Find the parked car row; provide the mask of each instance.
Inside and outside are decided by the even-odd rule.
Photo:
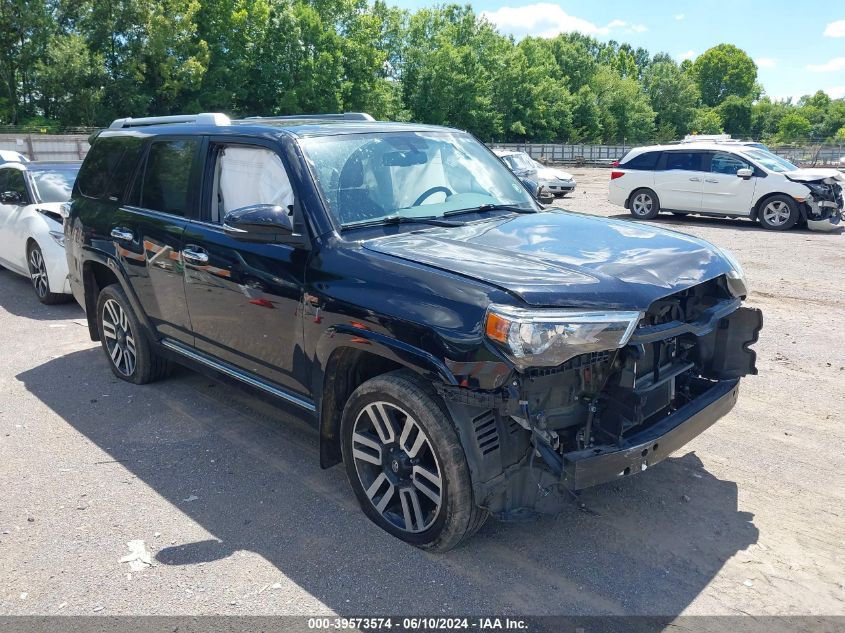
[[[764,229],[785,230],[804,223],[810,230],[830,231],[842,226],[844,174],[836,169],[800,169],[788,161],[766,150],[737,143],[700,143],[640,147],[630,150],[610,173],[609,202],[626,207],[638,219],[653,219],[663,210],[679,215],[695,214],[756,220]]]
[[[99,340],[113,375],[138,385],[163,378],[174,361],[256,389],[311,421],[318,431],[321,466],[343,465],[364,514],[387,532],[418,547],[444,551],[469,538],[490,515],[507,519],[558,511],[574,491],[645,471],[702,432],[735,406],[741,377],[756,372],[753,346],[763,325],[761,311],[742,306],[747,291],[744,273],[734,257],[702,240],[670,231],[541,207],[535,182],[519,179],[484,145],[467,133],[442,127],[377,122],[362,114],[235,119],[213,114],[119,120],[95,136],[63,211],[65,255],[72,293],[85,310],[91,340]],[[7,173],[24,178],[26,198],[8,199],[3,213],[33,206],[49,219],[39,172],[58,171],[66,198],[69,167],[14,163]],[[2,246],[7,259],[22,237]]]
[[[0,166],[0,265],[30,278],[39,300],[45,305],[70,300],[70,289],[64,243],[63,221],[59,206],[68,201],[81,162],[31,162],[16,152],[4,152]]]

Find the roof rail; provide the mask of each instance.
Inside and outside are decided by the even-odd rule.
[[[254,121],[295,120],[335,120],[358,121],[376,121],[370,114],[359,112],[345,112],[343,113],[303,114],[272,116],[258,116],[246,117],[242,120]]]
[[[109,129],[118,129],[134,127],[139,127],[163,124],[194,123],[198,125],[218,126],[223,125],[229,125],[231,122],[227,115],[220,113],[201,113],[190,115],[181,115],[161,116],[134,118],[129,117],[114,120],[109,127]]]

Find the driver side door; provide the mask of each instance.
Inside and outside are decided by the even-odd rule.
[[[710,161],[709,172],[704,174],[702,194],[702,211],[713,213],[750,216],[757,180],[757,175],[747,179],[736,176],[738,169],[747,168],[757,172],[752,165],[733,154],[726,152],[713,152]]]
[[[288,392],[307,397],[310,379],[303,364],[301,299],[308,250],[299,245],[242,241],[229,236],[222,225],[227,212],[257,204],[271,204],[294,210],[295,198],[285,165],[274,147],[251,140],[218,142],[212,139],[208,145],[204,167],[200,220],[188,223],[184,237],[183,259],[185,294],[197,351],[255,378],[283,387]]]
[[[19,202],[6,202],[0,201],[0,261],[6,266],[23,274],[28,274],[28,270],[26,258],[26,247],[23,228],[20,217],[29,201],[29,194],[27,189],[23,172],[14,168],[0,169],[0,193],[18,194]]]

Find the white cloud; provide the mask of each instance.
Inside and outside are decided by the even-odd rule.
[[[828,37],[837,38],[841,38],[845,37],[845,20],[837,20],[826,25],[823,35]]]
[[[841,86],[825,88],[824,92],[833,99],[845,98],[845,85]]]
[[[687,50],[689,51],[678,53],[674,57],[679,61],[696,58],[697,54],[694,50]]]
[[[774,68],[777,64],[776,60],[772,58],[761,57],[754,60],[755,64],[760,68]]]
[[[603,27],[586,20],[568,14],[557,4],[541,2],[518,7],[504,6],[494,11],[483,11],[481,15],[495,25],[502,31],[516,35],[528,35],[544,37],[553,37],[561,33],[576,32],[594,36],[610,34],[612,30],[625,28],[630,31],[640,33],[648,29],[642,24],[630,25],[625,21],[616,18]]]
[[[845,69],[845,57],[836,57],[823,64],[815,65],[811,64],[807,66],[807,69],[812,72],[834,72]]]
[[[681,21],[685,19],[685,14],[681,13],[682,14],[678,14],[674,15],[674,19],[677,21]]]

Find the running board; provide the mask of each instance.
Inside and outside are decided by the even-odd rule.
[[[248,385],[261,390],[311,412],[316,412],[316,406],[313,401],[291,393],[269,383],[250,373],[236,368],[228,364],[211,358],[195,350],[169,339],[164,339],[159,343],[165,348]]]

